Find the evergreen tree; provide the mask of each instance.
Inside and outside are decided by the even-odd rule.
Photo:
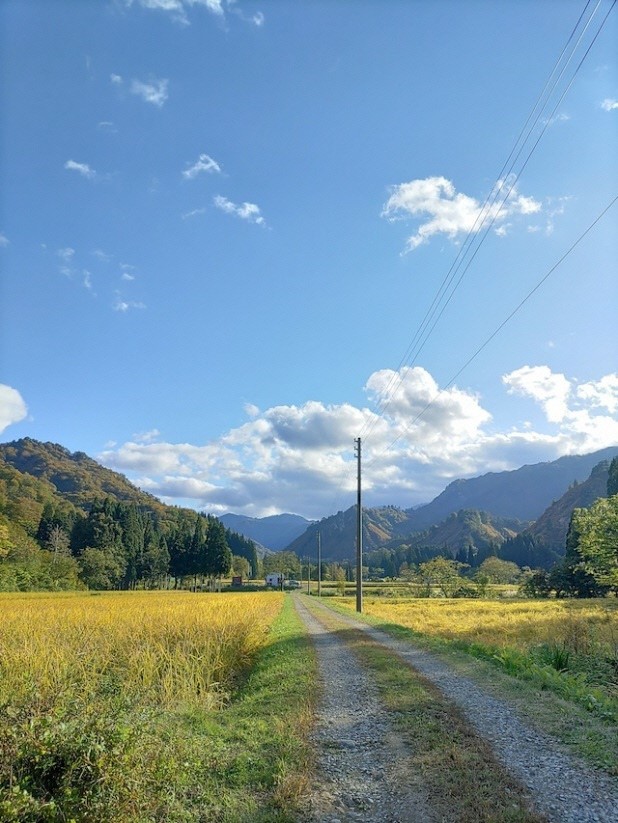
[[[618,494],[618,456],[611,461],[609,468],[609,473],[607,485],[607,493],[608,497]]]
[[[226,576],[230,573],[232,566],[232,553],[226,540],[225,529],[222,523],[216,518],[208,515],[208,526],[206,542],[207,546],[207,566],[206,573],[211,577],[219,577]]]

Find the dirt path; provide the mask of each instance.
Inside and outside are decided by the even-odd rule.
[[[435,819],[414,777],[397,771],[393,764],[405,762],[405,745],[392,730],[371,680],[337,633],[326,630],[308,610],[316,614],[332,612],[319,602],[295,595],[297,607],[316,643],[323,686],[324,700],[319,715],[316,739],[323,782],[313,796],[310,820],[331,823],[335,821],[431,821]],[[497,758],[528,790],[536,808],[552,823],[618,823],[618,780],[591,768],[572,757],[559,742],[525,725],[508,705],[482,692],[476,683],[456,673],[432,655],[350,617],[336,616],[349,626],[361,630],[373,639],[400,656],[458,706],[477,733],[489,742]]]
[[[360,821],[367,823],[406,823],[416,821],[431,823],[437,819],[431,814],[420,785],[415,786],[408,775],[402,774],[400,765],[406,756],[405,745],[389,724],[387,714],[380,702],[377,690],[353,654],[335,633],[328,630],[309,612],[301,597],[295,596],[297,609],[315,643],[321,674],[323,698],[314,735],[319,753],[319,783],[312,793],[304,820],[325,823]]]

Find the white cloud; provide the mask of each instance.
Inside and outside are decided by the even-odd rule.
[[[563,374],[555,374],[546,366],[539,366],[535,367],[525,366],[502,377],[503,382],[508,388],[508,393],[531,397],[541,405],[549,421],[555,423],[561,422],[565,417],[568,411],[568,400],[571,393],[571,384]]]
[[[182,176],[186,179],[192,179],[201,173],[221,173],[220,165],[212,158],[206,154],[200,154],[198,160],[192,165],[183,171],[182,172]]]
[[[557,123],[561,123],[569,121],[571,119],[569,115],[565,113],[561,113],[550,118],[546,118],[541,121],[545,126],[551,126]]]
[[[4,247],[8,246],[10,241],[9,240],[4,233],[0,232],[0,247]]]
[[[230,214],[258,225],[265,225],[265,221],[258,206],[254,204],[247,202],[238,205],[222,196],[218,195],[213,198],[214,205],[225,213]]]
[[[245,15],[234,0],[125,0],[126,6],[138,5],[145,9],[156,10],[168,13],[174,21],[186,25],[190,25],[189,12],[193,7],[199,7],[204,9],[220,20],[225,20],[226,12],[231,12],[247,23],[260,27],[264,22],[264,16],[260,11],[250,15]]]
[[[535,214],[541,211],[541,203],[533,198],[521,195],[511,180],[499,181],[489,200],[490,204],[486,209],[481,202],[470,196],[457,192],[452,182],[443,177],[430,177],[423,179],[418,179],[392,187],[390,196],[383,208],[382,215],[391,221],[415,217],[429,216],[407,240],[405,251],[410,251],[429,241],[433,236],[443,234],[453,241],[463,234],[476,233],[492,222],[500,228],[501,223],[514,216]]]
[[[123,80],[122,76],[112,73],[110,76],[110,81],[115,85],[122,85],[123,81]]]
[[[146,305],[142,302],[138,301],[127,301],[119,297],[118,297],[113,305],[114,310],[123,313],[125,313],[133,309],[145,309]]]
[[[618,401],[618,375],[609,375],[582,385],[543,366],[523,366],[502,378],[507,391],[532,400],[545,412],[546,425],[533,427],[527,414],[520,424],[505,431],[497,431],[491,414],[474,392],[454,386],[442,392],[433,377],[421,367],[376,371],[367,380],[368,407],[308,401],[300,405],[279,405],[262,411],[250,402],[244,406],[248,421],[205,445],[155,442],[141,434],[121,445],[107,448],[99,458],[108,466],[132,474],[140,486],[171,501],[219,513],[232,510],[255,516],[291,511],[317,518],[353,504],[356,483],[353,440],[363,432],[365,505],[397,504],[405,507],[430,500],[455,478],[508,469],[569,454],[584,453],[618,443],[618,421],[604,412],[614,410]]]
[[[97,176],[95,171],[86,163],[80,163],[73,160],[68,160],[64,165],[64,169],[70,170],[77,171],[79,174],[88,179],[93,179]]]
[[[594,407],[603,408],[612,413],[618,412],[618,374],[611,374],[605,376],[598,381],[593,381],[582,384],[577,387],[577,395],[581,400],[589,402]]]
[[[180,216],[184,221],[198,215],[204,214],[206,211],[206,207],[200,207],[184,213]]]
[[[27,407],[18,390],[4,384],[0,384],[0,433],[4,431],[7,427],[24,419],[27,415]]]
[[[618,109],[618,100],[611,98],[607,98],[602,101],[600,105],[602,109],[608,112],[614,110]]]
[[[131,93],[140,97],[146,102],[150,103],[158,107],[162,107],[168,98],[168,87],[169,81],[166,79],[154,80],[151,82],[145,82],[135,79],[132,81],[130,89]]]
[[[148,431],[140,433],[133,434],[133,441],[140,443],[146,443],[151,442],[159,437],[161,433],[158,429],[155,428]]]

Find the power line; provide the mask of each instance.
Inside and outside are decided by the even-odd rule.
[[[399,434],[380,454],[375,456],[369,464],[369,468],[375,463],[377,459],[386,453],[402,438],[405,433],[410,433],[411,427],[415,425],[436,401],[455,381],[519,311],[547,280],[550,276],[575,249],[605,215],[614,205],[618,199],[618,194],[611,201],[558,260],[536,284],[510,313],[485,340],[440,390],[417,415],[408,426],[404,426],[404,431]]]
[[[614,7],[616,0],[611,5],[578,64],[566,87],[560,95],[520,168],[517,172],[512,172],[566,70],[601,4],[599,0],[583,26],[564,64],[553,81],[560,65],[592,1],[588,0],[554,66],[550,75],[529,114],[498,176],[490,194],[485,200],[473,225],[434,297],[432,302],[384,392],[377,417],[382,417],[402,382],[401,370],[406,361],[412,363],[420,354],[470,267],[497,218],[503,209],[515,186],[567,93]],[[365,425],[361,432],[367,439],[377,424],[377,418]],[[476,241],[476,247],[464,267],[464,263]],[[454,285],[454,280],[463,265],[463,269]]]

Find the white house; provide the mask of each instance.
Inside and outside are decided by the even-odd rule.
[[[266,575],[265,582],[266,586],[276,587],[280,587],[284,581],[284,577],[283,573],[279,572],[274,572]]]

